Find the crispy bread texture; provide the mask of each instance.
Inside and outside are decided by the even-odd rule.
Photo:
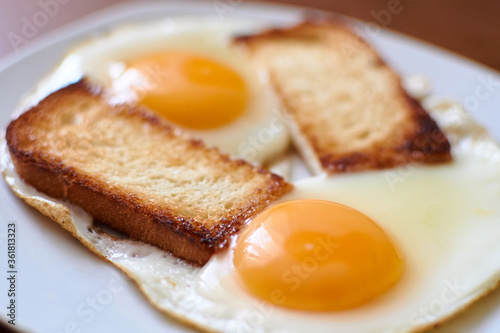
[[[16,170],[23,180],[40,191],[54,198],[66,200],[81,207],[99,221],[137,240],[154,245],[196,265],[203,265],[213,253],[227,245],[229,237],[237,232],[247,219],[262,210],[293,187],[279,176],[253,166],[241,160],[231,160],[216,149],[208,149],[202,143],[187,136],[170,124],[154,115],[151,111],[124,105],[110,106],[99,90],[83,80],[51,94],[34,107],[9,124],[6,134],[7,144]]]
[[[249,58],[257,70],[267,74],[271,83],[282,101],[295,144],[311,171],[316,174],[325,172],[331,174],[394,167],[412,162],[423,163],[439,163],[451,160],[450,144],[435,122],[416,100],[410,97],[402,87],[398,75],[384,63],[374,49],[348,28],[340,24],[329,22],[312,23],[306,22],[291,28],[270,30],[257,35],[237,37],[234,42]]]

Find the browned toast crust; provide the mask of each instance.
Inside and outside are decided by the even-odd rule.
[[[288,114],[290,120],[298,130],[299,134],[292,132],[297,147],[304,156],[306,162],[311,166],[311,154],[306,154],[309,150],[317,159],[318,167],[310,167],[314,173],[318,173],[320,169],[330,174],[355,171],[390,168],[414,162],[431,164],[450,161],[452,157],[450,151],[450,145],[445,135],[417,100],[410,97],[402,87],[399,78],[395,72],[389,68],[368,43],[354,33],[346,26],[337,22],[305,22],[294,27],[283,29],[273,29],[256,35],[236,37],[233,44],[242,49],[249,57],[257,59],[257,66],[268,71],[269,79],[282,102],[284,106],[284,112]],[[393,130],[394,134],[382,142],[377,142],[370,146],[362,149],[348,151],[337,149],[335,140],[327,140],[325,133],[311,115],[305,115],[304,110],[296,106],[286,92],[287,81],[282,77],[286,75],[281,72],[281,79],[277,77],[272,65],[263,61],[260,52],[265,52],[267,48],[275,47],[277,43],[288,44],[301,44],[305,50],[315,44],[324,43],[325,48],[331,47],[332,52],[368,52],[372,58],[371,67],[375,70],[382,69],[392,77],[394,96],[406,114],[406,121]],[[326,42],[325,33],[330,35],[331,31],[338,31],[344,36],[333,42]],[[308,65],[304,62],[296,64],[297,68]],[[298,144],[297,136],[303,137],[302,144]],[[335,114],[331,114],[331,119],[335,120]],[[316,82],[310,81],[311,86]],[[392,110],[396,112],[401,110]]]
[[[105,103],[100,92],[84,81],[80,81],[54,93],[9,124],[6,134],[7,143],[16,170],[23,180],[40,191],[58,199],[66,200],[83,208],[95,218],[115,229],[128,235],[133,239],[138,240],[154,245],[194,264],[203,265],[213,253],[227,245],[229,237],[237,232],[247,219],[267,206],[273,201],[291,189],[291,184],[286,183],[282,178],[269,172],[252,166],[242,160],[231,160],[214,149],[207,149],[200,141],[189,139],[187,150],[201,150],[203,154],[208,154],[229,173],[236,169],[243,169],[243,173],[250,178],[257,174],[265,179],[265,186],[256,188],[252,197],[248,199],[245,205],[239,205],[226,216],[209,224],[191,217],[183,215],[167,205],[162,206],[144,202],[138,195],[118,189],[95,177],[90,177],[65,164],[63,160],[54,157],[44,150],[43,143],[27,146],[28,141],[43,114],[60,107],[76,98],[86,99],[91,103]],[[119,112],[120,116],[159,128],[164,134],[166,140],[179,134],[171,125],[149,113],[136,108],[124,106],[110,107],[110,112]]]
[[[411,116],[415,125],[414,129],[405,133],[404,141],[397,146],[388,148],[386,147],[374,147],[368,151],[353,153],[344,156],[332,154],[327,150],[314,143],[314,149],[320,157],[321,164],[328,173],[336,173],[391,168],[411,163],[437,164],[451,161],[452,157],[450,151],[451,146],[445,135],[438,126],[421,105],[420,102],[411,97],[402,89],[401,94],[404,95],[411,111]],[[312,142],[317,142],[317,139],[313,132],[307,135]]]

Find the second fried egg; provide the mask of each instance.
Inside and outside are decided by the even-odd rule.
[[[93,82],[102,86],[108,91],[111,103],[130,103],[144,106],[203,141],[210,147],[217,147],[234,158],[242,158],[260,165],[264,165],[287,148],[289,140],[285,124],[281,116],[279,103],[263,77],[259,77],[244,58],[230,46],[231,36],[245,32],[245,23],[204,18],[179,17],[121,27],[113,30],[107,34],[87,41],[71,51],[51,77],[53,81],[62,78],[86,76]]]

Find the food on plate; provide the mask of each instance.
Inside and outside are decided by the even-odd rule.
[[[16,172],[8,153],[2,153],[3,174],[10,187],[26,201],[61,217],[62,222],[74,229],[75,235],[98,254],[124,271],[159,310],[204,331],[229,332],[283,332],[331,332],[333,326],[339,332],[382,332],[389,331],[414,332],[436,325],[469,306],[471,302],[486,294],[498,284],[500,268],[497,259],[500,254],[497,232],[500,215],[498,194],[500,190],[500,148],[467,114],[456,108],[435,108],[430,104],[431,113],[450,140],[454,157],[452,162],[439,165],[413,165],[393,169],[306,178],[294,183],[294,189],[279,200],[284,203],[299,200],[324,200],[341,204],[356,210],[373,220],[392,242],[400,254],[405,269],[396,284],[368,303],[340,311],[319,311],[290,309],[280,304],[284,295],[277,292],[271,302],[254,296],[236,271],[234,263],[237,239],[232,239],[227,251],[216,253],[202,268],[188,264],[155,247],[128,239],[120,239],[99,231],[88,214],[65,202],[46,196],[24,183]],[[281,289],[285,291],[310,280],[314,273],[322,271],[323,255],[336,249],[336,243],[326,242],[319,256],[308,259],[299,259],[282,281]],[[314,232],[315,220],[305,220],[303,233]],[[283,240],[298,236],[287,229],[283,231]],[[286,250],[293,254],[302,249],[291,246]],[[261,244],[274,245],[265,236]],[[286,220],[288,214],[279,214],[278,218]]]
[[[110,106],[103,96],[85,81],[80,81],[50,95],[11,123],[6,132],[7,144],[17,171],[24,180],[38,190],[55,198],[67,200],[83,208],[98,220],[135,239],[151,244],[198,265],[204,264],[212,254],[226,245],[230,236],[239,230],[244,222],[291,188],[281,177],[252,166],[246,162],[230,160],[215,149],[207,149],[202,143],[183,134],[148,110],[124,105]]]
[[[337,131],[315,132],[321,140],[337,133],[345,136],[344,147],[359,160],[342,170],[319,164],[317,153],[302,152],[305,164],[314,159],[312,170],[324,174],[289,183],[244,161],[234,161],[190,138],[191,130],[154,110],[156,102],[122,99],[113,85],[93,77],[57,91],[12,122],[7,133],[8,147],[1,151],[2,172],[7,183],[17,195],[59,223],[96,254],[114,264],[129,276],[157,309],[203,331],[224,332],[415,332],[439,324],[494,288],[500,278],[498,235],[500,179],[500,147],[460,108],[447,108],[424,101],[435,121],[400,88],[399,80],[366,43],[354,38],[364,49],[350,60],[361,63],[356,69],[347,63],[341,84],[354,91],[368,86],[370,103],[362,99],[364,95],[333,95],[335,100],[356,105],[351,110],[359,122],[340,119],[340,128],[318,108],[310,108],[310,120],[318,118]],[[256,69],[268,60],[273,66],[267,68],[270,79],[291,115],[306,109],[290,111],[294,103],[287,92],[288,84],[307,87],[312,81],[295,76],[307,72],[319,81],[331,79],[338,68],[324,68],[327,50],[338,57],[333,46],[354,35],[338,25],[305,23],[294,27],[236,40],[261,55],[249,55]],[[118,217],[133,206],[132,218],[143,211],[149,226],[174,212],[177,219],[169,225],[173,243],[156,244],[145,237],[124,238],[104,232],[91,215],[119,230],[130,221],[125,217],[115,221],[106,220],[107,214],[98,215],[111,207]],[[62,75],[88,57],[77,55],[67,58],[48,80],[56,89]],[[349,132],[348,123],[357,131],[358,125],[391,137],[379,142],[373,138],[363,139]],[[273,69],[289,59],[295,62],[288,81],[277,81],[282,73]],[[117,36],[100,39],[103,44],[129,40],[134,31],[122,29]],[[164,60],[183,58],[187,48],[173,49]],[[324,102],[318,90],[308,98],[311,107]],[[296,135],[303,124],[295,118],[291,123],[297,141],[307,135]],[[96,204],[91,195],[104,191],[111,193]],[[297,65],[297,54],[319,60]],[[156,53],[133,63],[156,62]],[[226,249],[205,251],[209,243]],[[38,177],[44,168],[55,177]],[[134,233],[145,232],[136,224],[129,229]],[[150,23],[150,27],[169,27],[168,23]],[[154,201],[164,193],[166,206]],[[180,20],[174,20],[172,31],[178,31]],[[389,113],[379,105],[395,108]],[[374,59],[375,70],[366,64]],[[262,75],[264,90],[270,89]],[[88,52],[100,49],[96,43]],[[182,238],[187,246],[178,247]],[[113,205],[102,205],[113,199]],[[206,222],[213,230],[203,227]]]
[[[231,36],[243,32],[245,25],[206,17],[181,17],[115,28],[108,33],[87,40],[71,50],[51,75],[52,81],[44,85],[53,85],[57,89],[84,76],[93,83],[105,87],[111,102],[143,105],[182,128],[193,136],[202,140],[210,147],[216,147],[235,158],[243,158],[255,164],[264,165],[288,148],[289,140],[288,134],[280,115],[280,104],[273,92],[264,85],[246,60],[231,45]]]
[[[238,236],[237,243],[234,249],[234,267],[240,279],[251,293],[261,300],[287,308],[310,311],[330,311],[350,309],[367,303],[388,290],[399,280],[404,268],[404,260],[390,238],[373,220],[352,208],[330,201],[301,199],[287,201],[274,205],[253,219],[248,228]],[[325,192],[317,197],[327,197],[329,192]],[[321,190],[323,186],[318,186],[316,190]]]
[[[270,30],[260,34],[240,37],[234,41],[251,60],[256,68],[267,73],[270,81],[283,103],[285,112],[289,115],[289,126],[295,145],[302,155],[311,172],[315,174],[326,172],[331,174],[345,172],[396,167],[411,162],[437,163],[451,160],[449,143],[434,121],[415,99],[411,98],[402,88],[399,77],[386,65],[369,45],[343,25],[328,23],[305,23],[290,28]]]

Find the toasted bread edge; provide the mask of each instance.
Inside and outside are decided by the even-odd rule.
[[[251,43],[258,43],[262,40],[293,36],[296,32],[301,33],[304,28],[313,27],[333,27],[349,32],[356,40],[374,53],[380,66],[386,66],[398,81],[398,90],[407,103],[413,120],[416,126],[414,131],[406,134],[406,140],[396,147],[366,152],[350,153],[343,156],[334,156],[314,143],[320,139],[313,133],[304,133],[294,119],[292,114],[288,114],[288,124],[294,144],[302,156],[305,163],[313,174],[320,174],[324,172],[331,174],[347,172],[392,168],[410,163],[420,163],[431,164],[448,162],[452,160],[451,147],[445,135],[427,112],[421,105],[419,101],[409,96],[402,86],[400,77],[385,62],[370,44],[354,32],[346,23],[339,20],[324,20],[320,21],[306,21],[288,28],[274,28],[255,35],[246,35],[234,37],[233,44],[245,50],[251,48]],[[276,83],[271,75],[270,79],[278,96],[282,96]],[[283,97],[282,102],[285,107],[285,111],[290,108]]]
[[[160,214],[136,203],[124,194],[108,191],[104,185],[95,180],[93,181],[80,176],[73,170],[41,157],[40,152],[23,151],[15,132],[15,128],[45,103],[49,103],[59,95],[72,91],[82,92],[97,97],[102,92],[83,80],[59,90],[9,124],[6,133],[6,138],[12,160],[18,174],[24,181],[38,190],[54,198],[66,200],[81,207],[97,219],[117,230],[128,234],[132,239],[139,240],[156,246],[198,266],[203,265],[217,251],[227,246],[229,237],[240,229],[247,219],[263,209],[273,201],[290,190],[292,185],[284,181],[282,177],[273,174],[265,170],[257,168],[241,160],[230,160],[226,155],[221,156],[226,162],[231,163],[236,167],[244,167],[271,176],[266,188],[261,190],[258,203],[252,202],[215,228],[209,230],[202,226],[194,228],[189,219],[176,216],[174,212],[166,210],[166,214]],[[172,128],[149,114],[141,114],[145,120],[156,126],[163,126],[167,132],[172,133]],[[205,147],[200,141],[192,139],[192,146]],[[150,228],[144,228],[144,221]],[[219,154],[218,150],[213,149],[214,153]]]

